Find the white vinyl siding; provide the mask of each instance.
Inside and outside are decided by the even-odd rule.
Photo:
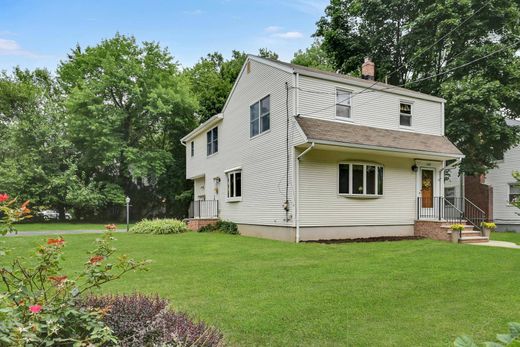
[[[352,91],[350,119],[356,124],[381,128],[407,131],[400,126],[399,115],[400,104],[403,100],[403,96],[384,91],[364,92],[362,87],[305,76],[300,76],[299,81],[300,93],[299,91],[298,113],[304,116],[313,117],[330,120],[342,119],[336,116],[336,89]],[[441,135],[443,131],[442,106],[441,102],[409,97],[407,95],[406,102],[413,102],[412,130],[416,132],[437,135]]]
[[[490,170],[486,176],[485,183],[491,185],[493,188],[493,218],[497,224],[520,224],[520,209],[510,204],[510,198],[511,194],[516,194],[517,188],[511,186],[516,184],[516,180],[512,176],[513,171],[520,170],[520,146],[517,146],[508,151],[504,155],[504,159],[499,163],[497,168]]]
[[[285,187],[286,167],[286,123],[287,119],[286,98],[286,81],[291,87],[294,82],[294,75],[252,60],[250,64],[250,73],[244,70],[226,107],[223,111],[223,119],[219,124],[219,155],[206,157],[205,142],[205,132],[195,138],[195,157],[188,161],[187,178],[205,174],[207,200],[219,199],[219,218],[245,224],[283,226],[294,226],[294,217],[286,222],[286,213],[283,209],[285,198],[285,189],[280,193],[280,187]],[[269,130],[258,136],[250,138],[250,106],[269,95]],[[241,189],[242,201],[238,203],[230,203],[227,190],[227,170],[241,166]],[[290,217],[294,212],[292,176],[293,151],[291,147],[290,152],[289,193]],[[291,116],[289,134],[291,142],[299,136],[299,131]],[[289,114],[293,114],[294,94],[292,89],[289,95]],[[213,180],[220,177],[220,182]],[[186,153],[189,157],[189,148]]]
[[[352,151],[346,152],[334,152],[315,149],[307,153],[300,164],[300,192],[301,226],[353,226],[372,225],[376,226],[389,225],[413,225],[416,215],[415,205],[416,199],[416,174],[410,169],[414,162],[414,158],[404,158],[381,155],[372,155],[368,158],[366,153]],[[345,162],[361,162],[368,159],[384,167],[384,195],[374,199],[349,198],[338,194],[339,187],[338,176],[338,163]],[[338,181],[338,185],[330,183]]]

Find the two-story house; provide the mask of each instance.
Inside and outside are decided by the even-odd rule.
[[[464,156],[444,135],[444,99],[374,81],[374,63],[367,59],[362,68],[363,78],[357,78],[249,55],[220,114],[214,116],[181,139],[186,148],[186,177],[194,182],[194,202],[191,208],[191,218],[219,218],[237,223],[241,234],[291,241],[414,235],[414,225],[419,220],[441,220],[444,206],[444,173],[447,161],[458,161]]]

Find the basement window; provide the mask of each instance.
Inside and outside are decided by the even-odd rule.
[[[383,180],[384,170],[382,165],[373,163],[343,162],[345,163],[339,163],[338,178],[338,191],[339,195],[362,197],[375,197],[383,195]]]

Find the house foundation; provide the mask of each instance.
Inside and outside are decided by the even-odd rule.
[[[414,226],[414,235],[436,240],[449,241],[451,240],[451,237],[447,230],[445,226],[446,222],[442,221],[424,220],[416,220]]]
[[[204,227],[208,225],[213,225],[217,223],[219,219],[217,218],[208,218],[204,219],[198,218],[190,218],[186,220],[186,221],[188,228],[193,231],[197,231]]]

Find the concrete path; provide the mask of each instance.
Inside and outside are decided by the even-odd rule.
[[[520,245],[510,242],[502,241],[490,240],[489,242],[477,243],[468,243],[469,245],[482,246],[499,247],[503,248],[507,248],[520,249]]]
[[[104,230],[47,230],[43,231],[21,231],[16,234],[14,233],[8,234],[4,236],[10,237],[23,236],[41,236],[56,235],[79,234],[101,234],[105,232]],[[126,229],[118,229],[114,232],[126,232]]]

